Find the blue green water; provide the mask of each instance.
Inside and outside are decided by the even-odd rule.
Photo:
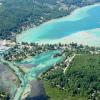
[[[52,56],[59,53],[62,51],[57,50],[53,50],[51,51],[45,52],[38,55],[34,57],[29,58],[31,59],[28,58],[18,63],[23,64],[39,64],[35,67],[33,67],[24,75],[23,82],[25,84],[21,84],[22,86],[21,85],[15,96],[15,99],[13,100],[23,100],[18,98],[21,98],[23,93],[24,93],[27,88],[27,87],[30,88],[27,86],[31,86],[29,85],[32,80],[37,79],[38,76],[52,67],[52,65],[53,65],[63,60],[64,57],[62,56],[58,57],[54,57]]]
[[[21,64],[33,64],[34,65],[43,64],[48,61],[52,59],[53,60],[54,60],[58,58],[53,58],[53,54],[54,55],[58,53],[60,53],[60,51],[58,50],[51,51],[53,50],[46,52],[45,52],[38,55],[34,57],[28,58],[18,63]]]
[[[48,41],[49,40],[54,40],[63,38],[67,36],[69,36],[82,31],[87,31],[94,30],[96,31],[89,33],[93,35],[98,35],[100,39],[100,33],[99,35],[100,29],[98,33],[96,30],[98,28],[100,28],[100,5],[98,4],[99,5],[94,5],[81,8],[73,12],[72,13],[70,16],[58,19],[55,19],[54,21],[47,23],[45,23],[35,28],[32,28],[26,31],[22,32],[22,34],[18,35],[17,38],[17,42],[23,42],[21,41],[26,42],[35,42],[44,40]],[[95,44],[95,40],[93,40],[94,42]],[[75,38],[77,38],[76,36]],[[98,42],[100,42],[99,40]]]
[[[28,74],[30,74],[28,76],[32,77],[30,76],[34,77],[33,76],[35,77],[39,75],[39,74],[44,72],[50,68],[53,67],[51,66],[63,60],[65,58],[62,56],[58,57],[54,57],[52,56],[61,52],[60,50],[55,50],[53,51],[49,51],[38,55],[34,57],[28,58],[18,63],[19,64],[26,64],[24,65],[29,64],[33,64],[33,65],[32,69],[30,70]],[[34,67],[35,64],[37,66]]]

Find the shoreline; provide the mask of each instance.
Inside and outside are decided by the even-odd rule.
[[[72,17],[77,14],[77,12],[83,9],[83,8],[88,9],[90,9],[96,6],[100,6],[100,3],[96,3],[92,5],[82,6],[84,7],[79,7],[73,10],[69,15],[58,18],[49,20],[49,21],[43,23],[43,24],[47,24],[61,21],[61,19],[65,19],[66,21],[67,19],[67,18]],[[42,24],[38,26],[35,27],[38,27],[42,25]],[[72,19],[68,19],[69,20],[70,20]],[[80,18],[79,17],[79,19],[80,19]],[[58,20],[60,21],[57,21]],[[64,20],[62,20],[62,21],[63,21]],[[34,28],[34,27],[33,26],[33,28]]]
[[[96,28],[98,29],[84,31],[76,32],[78,33],[73,33],[72,35],[64,37],[60,39],[50,40],[43,40],[35,42],[36,43],[40,44],[38,45],[47,44],[58,44],[59,43],[64,44],[68,44],[73,42],[78,44],[81,45],[79,44],[92,46],[94,47],[100,47],[99,44],[100,46],[100,43],[97,41],[98,42],[96,45],[96,41],[94,44],[93,40],[97,40],[99,39],[98,36],[97,36],[92,33],[88,31],[91,31],[100,30],[100,28]],[[85,34],[84,35],[84,36],[81,35]]]
[[[92,46],[97,46],[95,47],[99,46],[94,43],[92,44],[93,43],[88,44],[86,44],[90,42],[88,40],[90,39],[88,38],[84,38],[83,41],[76,41],[78,39],[74,38],[76,39],[72,38],[75,34],[79,34],[80,36],[81,32],[84,33],[82,32],[87,33],[88,30],[84,31],[81,31],[77,33],[73,33],[73,35],[69,36],[66,35],[65,37],[58,39],[51,40],[53,39],[49,40],[48,39],[46,40],[42,40],[34,42],[35,43],[37,43],[41,45],[42,44],[56,44],[54,43],[59,44],[57,43],[68,44],[74,42],[78,43],[79,44],[87,45]],[[22,32],[22,33],[17,35],[16,38],[16,42],[19,43],[17,41],[21,39],[21,38],[17,40],[17,38],[19,38],[21,34],[26,34],[23,32],[26,32],[30,30],[32,31],[33,30],[37,30],[39,26],[40,27],[44,25],[53,23],[58,22],[64,21],[67,20],[73,20],[73,19],[69,19],[69,17],[75,18],[73,17],[78,15],[77,14],[77,13],[81,13],[79,11],[83,9],[83,13],[84,12],[83,14],[87,14],[85,15],[87,16],[88,15],[86,11],[85,13],[84,10],[87,9],[87,10],[92,8],[96,6],[99,6],[100,4],[100,3],[95,3],[94,5],[90,5],[75,9],[75,10],[70,13],[72,14],[70,14],[67,16],[66,16],[59,18],[53,19],[43,23],[44,24],[42,24],[38,26],[34,27]],[[80,15],[82,16],[78,16],[78,19],[83,18],[81,17],[85,17],[86,16],[84,16]],[[19,41],[20,44],[22,41]],[[76,21],[77,19],[77,18],[75,19]],[[80,38],[79,35],[78,38]],[[94,39],[93,36],[92,39]],[[31,41],[28,42],[31,43]],[[87,42],[87,43],[85,42],[86,40]],[[86,37],[86,33],[85,36]],[[74,39],[75,41],[73,41]]]
[[[53,19],[49,20],[48,20],[45,22],[44,22],[38,26],[37,26],[30,28],[27,29],[16,35],[24,34],[23,33],[23,32],[33,29],[33,28],[36,29],[36,28],[41,26],[45,24],[51,24],[49,23],[60,22],[56,20],[60,20],[63,19],[63,18],[67,20],[67,16],[68,17],[72,16],[72,18],[74,14],[75,16],[78,10],[79,11],[81,9],[86,8],[91,9],[91,7],[94,7],[100,5],[100,3],[94,3],[96,4],[84,6],[79,8],[79,7],[73,10],[69,15],[58,18]],[[70,20],[69,18],[68,20]]]

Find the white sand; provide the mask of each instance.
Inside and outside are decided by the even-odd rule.
[[[85,45],[96,46],[100,46],[100,38],[94,34],[89,32],[92,32],[92,30],[88,30],[88,32],[86,31],[87,32],[83,31],[77,33],[73,33],[73,34],[60,39],[52,40],[47,40],[39,41],[36,43],[43,44],[48,44],[46,43],[51,44],[60,43],[64,44],[68,44],[72,42]],[[94,33],[97,29],[95,29],[95,31],[93,29]],[[99,30],[100,32],[100,29]]]
[[[48,44],[63,43],[63,44],[68,43],[75,42],[79,44],[89,45],[94,46],[100,46],[100,42],[99,44],[100,40],[100,38],[94,34],[92,33],[97,33],[96,30],[98,29],[96,29],[92,30],[82,31],[77,33],[73,33],[73,34],[60,39],[51,40],[53,39],[49,40],[42,40],[37,42],[37,43],[42,44],[47,44],[48,42]],[[77,20],[84,17],[88,16],[88,14],[87,9],[91,9],[92,6],[92,8],[99,5],[100,7],[100,3],[99,3],[97,4],[96,4],[84,7],[77,9],[74,11],[68,16],[62,18],[54,19],[50,21],[46,22],[45,23],[40,25],[40,26],[35,27],[34,30],[41,26],[41,25],[45,25],[45,24],[58,22],[70,20]],[[34,28],[32,28],[28,30],[26,31],[28,31],[32,29]],[[24,34],[25,31],[21,32]],[[100,32],[100,28],[99,31],[97,32]],[[80,11],[81,9],[82,13]]]

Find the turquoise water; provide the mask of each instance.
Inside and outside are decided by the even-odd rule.
[[[33,64],[33,67],[28,73],[27,76],[33,77],[37,77],[39,74],[44,72],[50,68],[53,67],[51,66],[63,60],[64,57],[62,56],[58,57],[54,57],[53,59],[53,55],[54,55],[61,52],[62,51],[55,50],[54,51],[50,51],[43,53],[31,58],[28,58],[18,63],[21,64]],[[35,64],[37,66],[34,67]]]
[[[42,73],[46,71],[52,67],[52,65],[53,65],[63,60],[64,57],[63,56],[59,57],[55,57],[55,58],[52,56],[61,52],[60,50],[53,50],[51,51],[45,52],[38,55],[34,57],[28,58],[20,62],[17,62],[17,64],[34,64],[38,65],[35,67],[33,66],[25,75],[23,79],[23,85],[21,82],[21,86],[20,86],[18,91],[17,92],[15,96],[15,99],[13,100],[21,100],[23,99],[18,99],[22,97],[22,95],[25,91],[25,90],[32,80],[37,79],[38,76]],[[19,76],[20,78],[23,76]],[[19,70],[18,71],[19,73]]]
[[[52,57],[52,56],[58,53],[60,53],[60,51],[58,50],[51,51],[53,50],[46,52],[45,52],[38,55],[34,57],[28,58],[18,63],[21,64],[31,64],[36,65],[43,64],[47,61],[53,59],[51,60],[57,59]]]
[[[55,40],[63,38],[67,36],[71,36],[76,33],[83,31],[87,32],[98,28],[100,28],[100,5],[98,4],[99,5],[94,5],[81,8],[73,12],[72,13],[70,16],[58,19],[56,19],[50,22],[46,23],[43,24],[35,28],[30,29],[26,31],[22,32],[22,34],[18,35],[16,39],[18,43],[19,42],[30,42],[28,43],[33,42],[37,42],[47,40],[45,41],[52,40],[50,41]],[[89,33],[93,35],[95,35],[96,34],[100,32],[100,29],[99,32],[97,32],[96,30],[92,32]],[[98,35],[100,39],[100,34],[98,34]],[[95,43],[95,40],[92,41]],[[82,38],[82,37],[83,36],[79,37]],[[76,36],[75,38],[77,38]],[[98,42],[100,42],[99,40]],[[84,37],[84,34],[83,35]]]

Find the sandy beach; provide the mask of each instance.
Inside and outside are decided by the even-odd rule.
[[[57,38],[53,39],[42,39],[37,37],[41,37],[41,35],[45,35],[44,36],[46,35],[44,34],[45,32],[47,36],[47,33],[49,38],[49,33],[51,32],[56,33],[60,31],[57,31],[54,32],[54,29],[56,28],[52,29],[53,26],[51,25],[50,28],[50,29],[47,28],[50,26],[46,27],[46,26],[51,24],[53,23],[55,23],[59,24],[59,22],[64,22],[64,20],[67,24],[67,21],[72,21],[70,22],[82,19],[85,17],[89,16],[89,12],[88,14],[89,9],[100,6],[100,2],[99,4],[96,4],[80,8],[79,8],[75,10],[69,15],[65,17],[54,19],[44,23],[39,26],[37,26],[34,28],[32,28],[26,31],[23,31],[22,34],[17,35],[16,39],[19,44],[22,40],[23,41],[31,43],[32,41],[32,40],[36,39],[36,41],[34,42],[41,44],[52,44],[59,43],[68,44],[72,42],[85,45],[95,46],[99,46],[100,45],[99,41],[100,43],[100,37],[99,33],[97,37],[97,33],[100,32],[100,29],[94,28],[92,30],[92,27],[89,31],[88,28],[86,31],[85,29],[81,31],[70,33],[72,34],[68,35],[67,34],[66,32],[66,36],[56,39]],[[49,32],[49,30],[51,30],[53,31],[51,31]],[[84,25],[87,23],[82,24]],[[39,41],[37,40],[40,39]],[[90,24],[92,24],[91,22]],[[54,25],[56,24],[52,24]],[[79,27],[78,25],[77,27]],[[57,30],[57,28],[55,29]],[[67,29],[67,26],[66,27]],[[66,31],[67,33],[67,30]],[[58,34],[59,36],[59,33]],[[33,37],[35,38],[32,38]]]
[[[96,29],[94,30],[82,31],[77,33],[73,33],[73,34],[60,39],[52,40],[47,40],[39,41],[36,43],[41,44],[54,44],[59,43],[64,44],[68,44],[72,42],[80,44],[94,46],[98,47],[100,45],[99,40],[100,42],[100,39],[97,34],[97,37],[95,34],[91,33],[89,33],[93,31],[94,32],[98,30],[100,33],[100,29]]]
[[[62,21],[70,20],[71,21],[71,20],[78,20],[89,14],[86,13],[85,9],[90,9],[97,6],[100,6],[100,3],[95,3],[94,5],[89,5],[81,8],[78,8],[74,10],[73,12],[72,11],[70,15],[62,17],[60,18],[53,19],[43,23],[41,25],[38,26],[36,26],[27,30],[23,31],[21,34],[23,34],[25,31],[28,31],[34,28],[34,29],[37,29],[39,27],[46,24],[55,23],[55,22],[61,22]],[[77,14],[79,11],[82,10],[82,13],[81,13],[82,15],[81,16]],[[19,33],[17,36],[20,35]],[[82,13],[84,13],[82,14]],[[83,15],[84,14],[84,16]],[[78,15],[78,16],[77,15]],[[77,18],[76,18],[77,17]]]

